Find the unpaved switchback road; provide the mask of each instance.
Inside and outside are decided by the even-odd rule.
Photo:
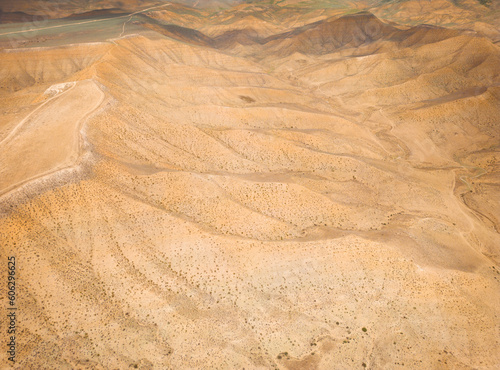
[[[22,120],[11,133],[0,144],[0,195],[7,193],[19,186],[26,183],[72,165],[77,161],[79,154],[79,137],[80,127],[84,119],[97,109],[104,99],[104,94],[92,80],[78,81],[68,90],[50,99]]]

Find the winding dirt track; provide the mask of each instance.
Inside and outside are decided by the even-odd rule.
[[[35,114],[48,103],[73,89],[75,85],[74,81],[70,88],[63,91],[58,92],[57,94],[52,97],[51,97],[44,102],[36,108],[31,112],[14,127],[4,139],[0,141],[0,145],[1,145],[7,142],[16,135],[17,132],[30,117]]]
[[[82,145],[79,138],[82,125],[86,118],[96,111],[103,101],[105,96],[93,81],[87,81],[74,82],[71,87],[49,99],[38,107],[20,122],[0,144],[0,149],[4,153],[0,159],[2,180],[0,180],[0,197],[5,195],[26,184],[51,175],[63,169],[67,169],[77,162],[82,150]],[[11,156],[24,156],[20,159],[24,170],[19,173],[19,159],[17,163]]]

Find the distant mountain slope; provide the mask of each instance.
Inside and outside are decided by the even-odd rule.
[[[143,26],[154,30],[166,36],[185,42],[221,49],[232,49],[242,45],[253,46],[246,51],[251,54],[264,55],[269,52],[275,55],[290,55],[296,52],[306,54],[327,54],[346,47],[354,48],[373,43],[380,40],[384,40],[405,47],[437,42],[447,38],[457,36],[461,31],[443,29],[438,27],[426,26],[419,26],[406,29],[400,29],[381,21],[370,12],[361,12],[355,14],[329,18],[325,20],[315,22],[267,37],[262,37],[253,29],[249,28],[227,31],[215,37],[210,37],[194,29],[174,25],[152,19],[145,15],[141,15]]]
[[[36,17],[32,15],[20,11],[10,12],[4,12],[0,10],[0,24],[11,23],[13,23],[32,22],[36,20]]]
[[[120,9],[126,12],[132,12],[141,8],[145,8],[163,3],[163,1],[147,0],[78,0],[60,1],[40,0],[32,1],[2,0],[0,3],[0,10],[5,13],[23,12],[32,15],[36,15],[42,18],[53,19],[66,17],[75,14],[92,12],[97,10],[114,9]]]

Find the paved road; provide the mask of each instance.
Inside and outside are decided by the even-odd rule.
[[[25,30],[8,32],[4,33],[0,33],[0,36],[8,35],[13,34],[18,34],[37,31],[71,26],[90,23],[101,22],[114,19],[126,18],[130,18],[134,15],[148,11],[154,9],[167,6],[171,4],[164,4],[145,9],[129,14],[117,17],[111,17],[109,18],[92,20],[79,22],[74,22],[62,25],[53,26],[38,28],[33,28]]]

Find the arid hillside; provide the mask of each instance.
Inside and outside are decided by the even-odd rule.
[[[7,257],[16,257],[16,322],[15,364],[1,351],[0,368],[75,369],[497,369],[500,365],[500,58],[498,6],[476,1],[286,1],[221,2],[208,7],[193,2],[182,4],[154,2],[68,2],[63,12],[53,12],[39,22],[30,2],[4,2],[0,21],[0,262],[7,287]],[[0,316],[10,312],[6,290],[0,297]],[[2,342],[10,341],[2,324]]]

